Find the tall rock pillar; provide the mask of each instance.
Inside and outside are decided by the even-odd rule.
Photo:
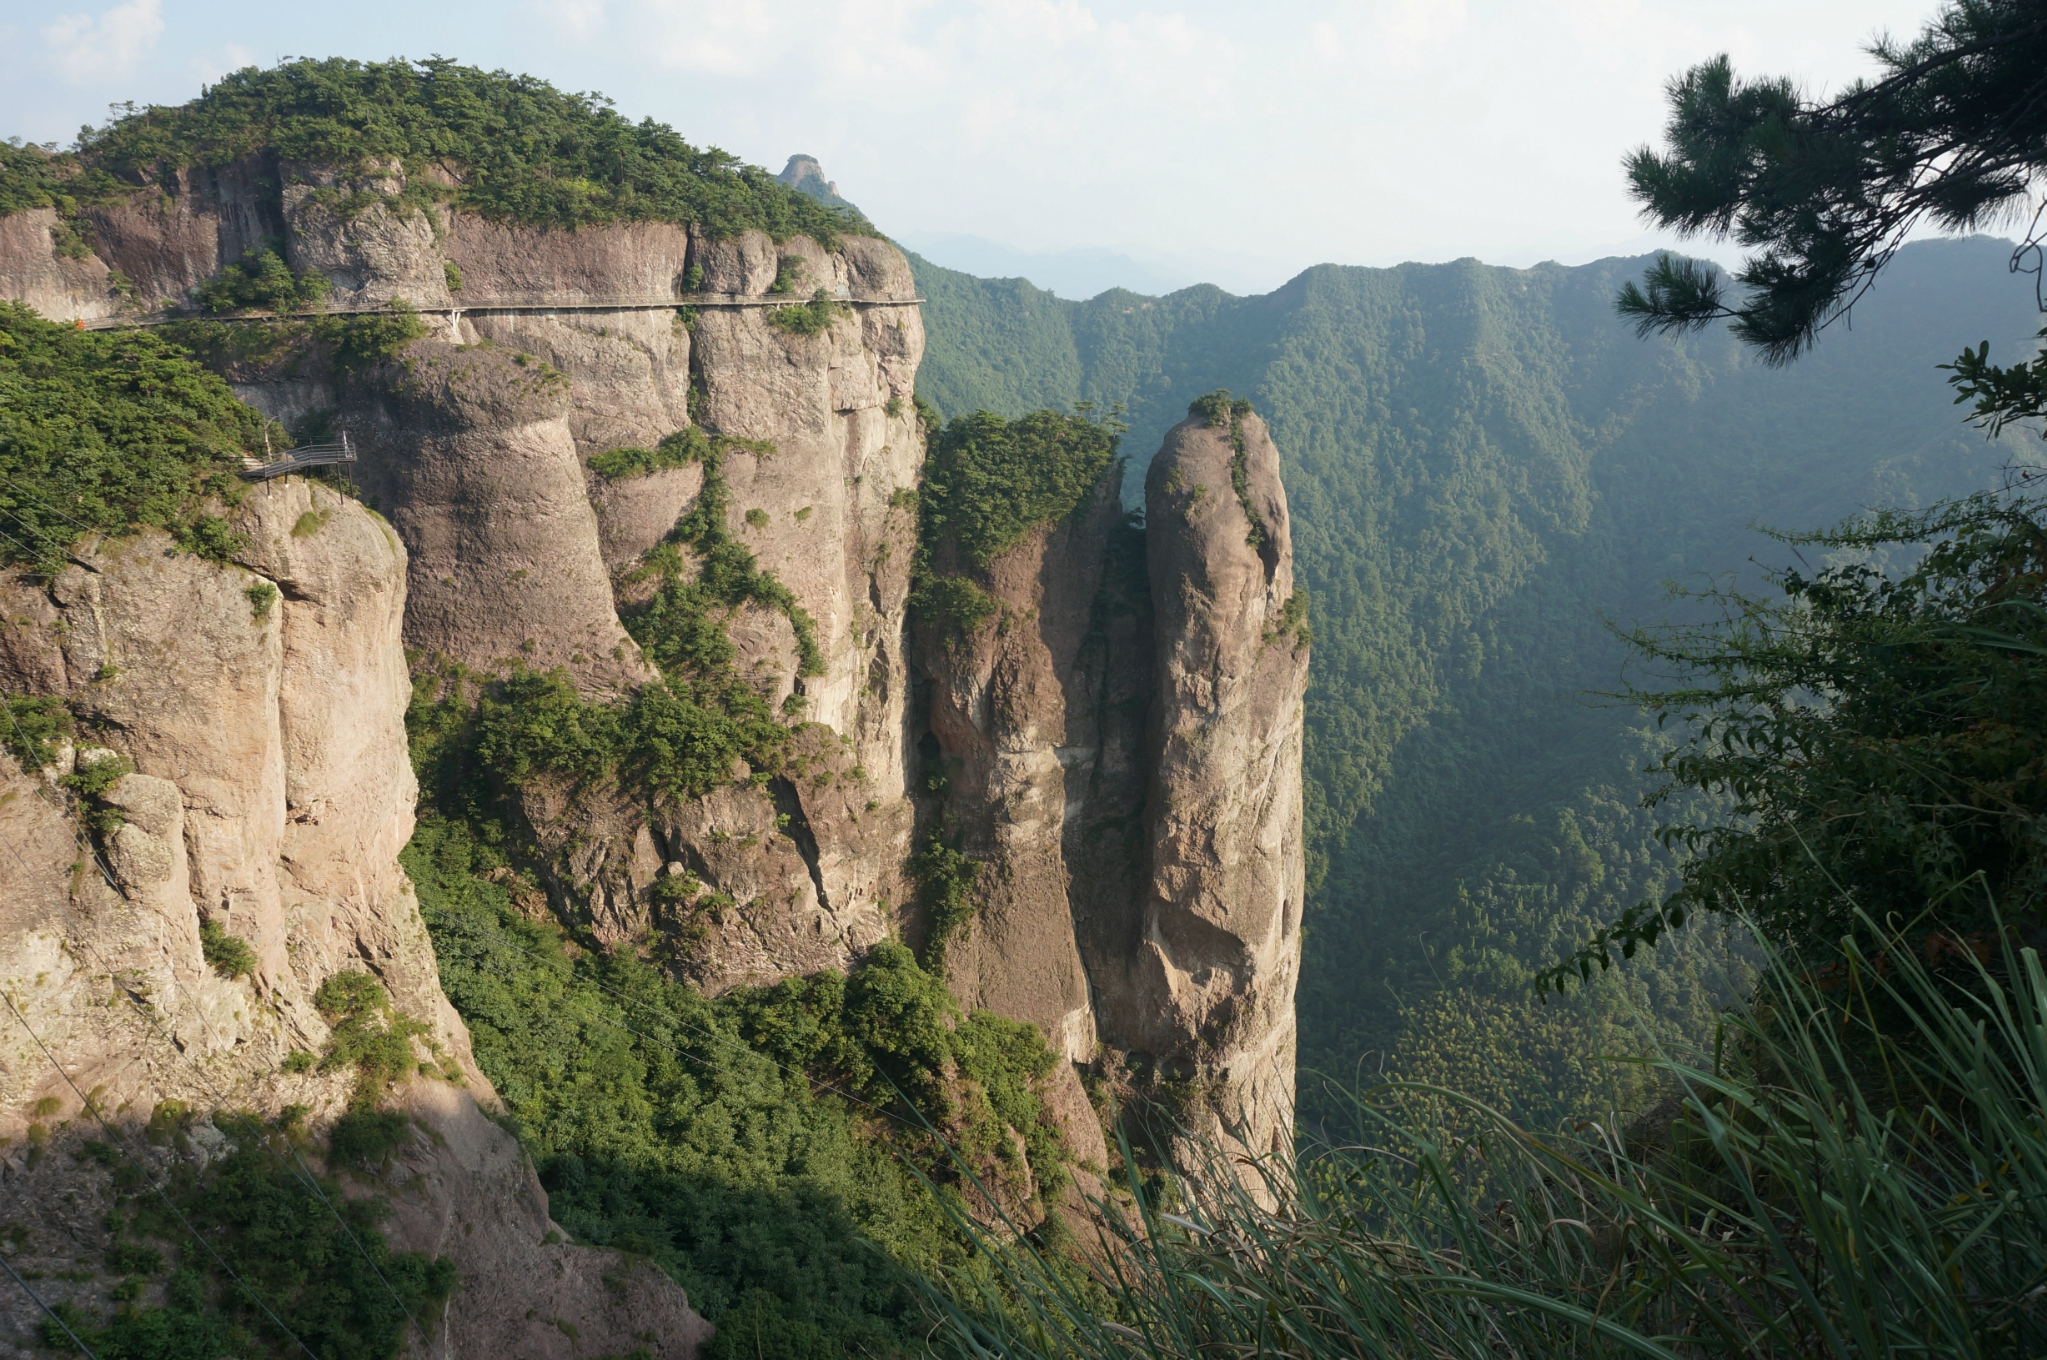
[[[1146,483],[1148,568],[1154,613],[1155,687],[1151,716],[1155,761],[1144,821],[1152,871],[1130,991],[1111,1024],[1150,1051],[1162,1077],[1191,1084],[1224,1143],[1252,1153],[1281,1152],[1290,1146],[1296,1054],[1295,998],[1304,889],[1302,765],[1303,701],[1308,665],[1302,604],[1294,589],[1288,509],[1275,446],[1248,404],[1217,397],[1196,405],[1216,407],[1173,428],[1150,467]]]

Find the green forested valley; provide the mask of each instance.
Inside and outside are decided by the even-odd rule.
[[[1632,709],[1596,697],[1622,683],[1626,651],[1609,628],[1673,617],[1666,586],[1758,580],[1758,567],[1794,559],[1754,528],[1814,529],[1868,506],[1921,504],[1992,485],[2007,454],[1964,425],[1936,366],[1985,338],[2002,354],[2023,350],[2037,322],[2029,280],[2010,277],[2008,243],[1980,237],[1905,248],[1872,294],[1799,365],[1769,369],[1719,329],[1686,340],[1638,340],[1613,310],[1616,291],[1646,265],[1640,258],[1518,270],[1465,261],[1384,269],[1317,266],[1270,295],[1238,299],[1206,286],[1155,299],[1119,291],[1070,303],[1019,280],[980,280],[915,259],[930,338],[918,392],[949,416],[982,408],[1006,414],[1081,401],[1125,408],[1124,452],[1143,460],[1195,396],[1221,386],[1249,397],[1269,422],[1283,459],[1301,581],[1312,592],[1315,651],[1307,703],[1310,887],[1300,1004],[1303,1114],[1314,1121],[1345,1109],[1323,1086],[1391,1072],[1499,1099],[1539,1125],[1637,1099],[1596,1055],[1637,1047],[1635,1013],[1700,1032],[1715,1006],[1743,990],[1744,958],[1713,931],[1684,932],[1571,997],[1540,1002],[1529,980],[1626,908],[1670,889],[1672,864],[1640,799],[1656,782],[1642,771],[1670,738]]]

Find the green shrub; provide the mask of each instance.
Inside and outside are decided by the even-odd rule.
[[[775,447],[771,442],[745,439],[713,433],[693,425],[666,437],[652,450],[634,447],[616,449],[590,457],[590,469],[607,480],[620,481],[662,470],[701,463],[707,466],[721,465],[724,455],[736,449],[765,457],[774,455]]]
[[[953,640],[964,641],[975,635],[1001,611],[999,603],[969,577],[928,575],[914,581],[910,602],[918,621]]]
[[[469,1026],[479,1064],[500,1092],[549,1190],[551,1214],[580,1240],[646,1254],[687,1289],[691,1302],[748,1356],[753,1339],[825,1336],[834,1355],[909,1351],[921,1324],[902,1270],[963,1262],[962,1240],[917,1171],[950,1185],[959,1173],[946,1153],[923,1137],[920,1117],[978,1147],[997,1169],[1012,1127],[1023,1136],[1041,1183],[1058,1184],[1060,1156],[1035,1088],[1055,1060],[1034,1028],[962,1016],[943,984],[899,945],[882,945],[850,978],[831,972],[709,998],[660,974],[630,951],[564,950],[558,928],[523,915],[503,884],[503,860],[464,825],[426,813],[401,859],[417,888],[447,993]]]
[[[1039,411],[1010,422],[984,411],[949,421],[929,453],[920,494],[921,534],[927,549],[950,543],[972,567],[983,568],[1040,526],[1058,521],[1077,508],[1111,465],[1121,426],[1080,414]]]
[[[280,440],[284,432],[235,399],[224,382],[192,362],[179,347],[145,331],[89,332],[53,325],[18,303],[0,303],[0,559],[54,572],[75,543],[92,535],[122,535],[148,525],[171,531],[192,549],[224,560],[236,547],[224,524],[199,512],[209,500],[236,501],[242,493],[241,458],[263,449],[266,427]]]
[[[215,1116],[231,1139],[231,1150],[200,1173],[177,1163],[165,1191],[169,1206],[153,1194],[121,1198],[107,1220],[116,1240],[108,1255],[109,1268],[150,1275],[165,1269],[164,1256],[144,1238],[178,1251],[160,1306],[125,1303],[103,1321],[64,1305],[68,1325],[97,1355],[145,1360],[206,1360],[225,1355],[299,1353],[257,1298],[314,1354],[334,1360],[395,1360],[415,1320],[430,1332],[458,1280],[451,1260],[391,1251],[379,1226],[390,1212],[387,1200],[350,1197],[324,1176],[309,1180],[270,1143],[276,1135],[253,1120]],[[47,1318],[39,1338],[54,1347],[73,1345]]]
[[[196,289],[193,296],[202,311],[211,314],[255,308],[283,313],[309,309],[326,298],[333,289],[330,280],[316,272],[294,277],[282,257],[268,247],[223,268],[216,277]]]
[[[172,526],[172,533],[181,548],[209,561],[225,565],[238,555],[247,552],[250,547],[248,537],[233,530],[224,518],[205,513],[199,513]]]
[[[155,1248],[138,1243],[117,1241],[108,1250],[104,1259],[108,1270],[118,1274],[156,1274],[164,1269],[163,1254]]]
[[[959,568],[982,570],[1036,529],[1071,514],[1111,467],[1122,426],[1113,419],[1094,420],[1092,408],[1083,402],[1074,415],[1042,410],[1009,422],[985,411],[951,420],[933,442],[915,502],[919,512],[919,548],[912,574],[911,608],[921,623],[956,641],[971,637],[999,612],[999,604]],[[919,402],[920,417],[930,408]]]
[[[254,976],[259,961],[253,948],[240,937],[231,933],[216,920],[203,920],[199,927],[203,958],[219,976],[230,981],[243,976]]]
[[[254,620],[260,622],[267,618],[278,597],[279,593],[275,585],[267,581],[258,581],[245,589],[244,593],[250,604]]]
[[[12,755],[23,771],[32,774],[47,767],[56,759],[58,743],[70,736],[74,724],[69,708],[63,700],[54,696],[12,696],[0,700],[0,708],[4,708],[5,727],[0,729],[0,744]]]
[[[110,835],[126,822],[122,811],[104,802],[104,794],[120,779],[136,771],[133,762],[125,756],[110,755],[88,763],[80,762],[71,774],[62,777],[58,783],[77,798],[79,820],[97,837],[102,838]]]
[[[382,313],[321,317],[311,323],[311,334],[330,348],[337,373],[346,377],[386,360],[398,358],[410,344],[426,335],[426,325],[409,304],[398,298],[390,304],[392,310]]]
[[[927,933],[921,957],[924,967],[942,976],[947,945],[969,925],[974,914],[972,890],[981,866],[944,842],[934,830],[910,862],[910,874],[916,885],[917,903],[925,918]]]
[[[368,1171],[379,1167],[392,1151],[405,1141],[411,1130],[411,1120],[403,1114],[352,1108],[343,1113],[330,1130],[328,1141],[330,1162],[334,1165]]]
[[[812,336],[823,333],[838,316],[852,314],[850,305],[836,302],[822,289],[817,289],[808,303],[769,308],[767,319],[770,325],[791,335]]]
[[[1283,605],[1278,623],[1272,634],[1274,638],[1290,635],[1294,638],[1296,647],[1312,646],[1313,635],[1309,618],[1310,600],[1309,592],[1304,588],[1296,588]]]
[[[383,986],[368,974],[358,970],[344,970],[326,979],[314,995],[314,1005],[332,1029],[318,1068],[323,1073],[353,1065],[358,1075],[353,1106],[366,1109],[384,1087],[415,1071],[413,1037],[431,1033],[427,1025],[395,1011]]]
[[[735,762],[743,757],[762,773],[779,770],[790,736],[755,689],[729,675],[694,684],[683,676],[651,683],[618,702],[594,703],[582,699],[563,671],[540,673],[520,671],[494,687],[479,700],[474,723],[475,755],[485,768],[515,786],[545,773],[581,782],[617,776],[660,796],[695,797],[729,781]]]

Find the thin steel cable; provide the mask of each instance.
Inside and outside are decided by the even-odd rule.
[[[285,1325],[263,1298],[232,1269],[214,1248],[192,1225],[163,1190],[161,1183],[152,1181],[151,1189],[192,1237],[200,1244],[234,1283],[248,1295],[280,1331],[312,1360],[320,1360],[292,1330]],[[94,1102],[81,1091],[17,1008],[11,996],[0,988],[0,998],[67,1085],[80,1100],[82,1108],[93,1117],[112,1142],[126,1146],[126,1141],[102,1116]]]
[[[0,1255],[0,1267],[4,1267],[9,1276],[19,1285],[48,1317],[56,1323],[89,1360],[98,1360],[91,1349],[72,1330],[64,1319],[47,1303],[43,1300],[4,1257]]]
[[[369,1266],[431,1352],[431,1339],[359,1239],[336,1208],[293,1147],[292,1157],[297,1166],[296,1173],[328,1209],[344,1232]],[[147,1012],[130,997],[130,1003],[172,1051],[192,1067],[216,1098],[224,1104],[226,1098],[205,1070],[188,1054],[178,1047]],[[89,847],[74,826],[72,830],[73,838],[81,850],[90,854],[111,881],[111,874],[107,867]],[[80,945],[91,957],[96,966],[111,977],[113,972],[91,947],[80,941]],[[10,711],[8,716],[18,741],[26,742],[18,721]],[[33,874],[17,848],[10,843],[9,847],[23,867],[25,874]],[[174,969],[171,974],[171,986],[182,995]],[[284,1165],[282,1157],[266,1146],[280,1166]]]
[[[315,1193],[344,1232],[431,1352],[431,1338],[328,1196],[295,1148],[287,1142],[296,1170],[285,1164],[283,1156],[265,1140],[258,1141],[276,1159],[279,1166],[292,1174]],[[225,1106],[226,1096],[208,1073],[189,1054],[178,1048],[152,1016],[130,996],[130,1004],[167,1046],[191,1067],[219,1103]],[[91,946],[79,941],[80,945],[100,969],[111,974],[104,961]],[[182,996],[174,971],[171,975],[171,986]]]

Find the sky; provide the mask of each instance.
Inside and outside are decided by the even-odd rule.
[[[1678,242],[1647,233],[1625,191],[1620,157],[1661,134],[1665,81],[1691,64],[1726,51],[1742,72],[1790,76],[1820,95],[1874,69],[1863,50],[1877,32],[1915,33],[1937,0],[1354,0],[1350,3],[1084,3],[1080,0],[431,0],[364,0],[322,5],[183,0],[0,0],[0,135],[66,145],[117,102],[180,103],[229,70],[291,56],[444,57],[538,75],[565,89],[603,92],[624,114],[668,122],[689,138],[779,171],[790,153],[809,153],[884,232],[967,260],[1124,259],[1154,282],[1214,282],[1237,293],[1266,292],[1313,263],[1383,265],[1474,256],[1493,264],[1574,263]],[[1695,253],[1732,255],[1694,241]]]

